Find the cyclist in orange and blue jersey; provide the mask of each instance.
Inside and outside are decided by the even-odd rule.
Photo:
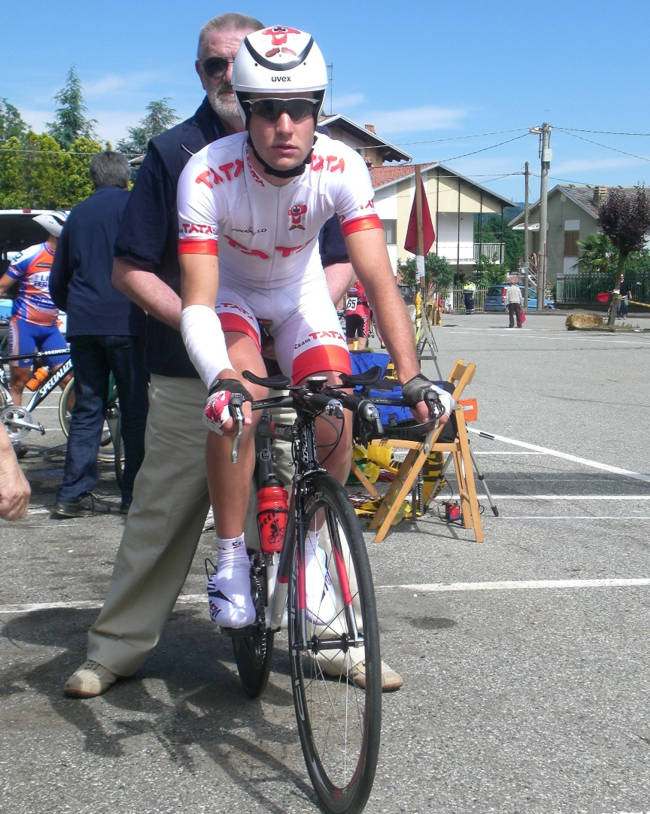
[[[44,351],[65,348],[66,342],[58,327],[59,311],[49,294],[49,277],[59,236],[66,216],[63,212],[36,215],[33,219],[49,233],[46,242],[28,247],[14,260],[0,279],[0,297],[18,281],[20,285],[19,292],[14,302],[8,335],[8,349],[10,355],[29,354],[37,350]],[[33,359],[11,361],[11,373],[10,390],[15,405],[21,404],[24,387],[32,373]],[[58,367],[68,359],[67,354],[48,357],[48,367]]]

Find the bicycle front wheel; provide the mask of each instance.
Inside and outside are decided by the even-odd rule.
[[[326,473],[317,473],[310,481],[304,507],[304,528],[322,524],[318,545],[327,553],[325,563],[336,594],[335,609],[331,600],[327,612],[307,606],[300,547],[295,540],[289,582],[288,602],[289,618],[289,649],[294,703],[303,754],[311,780],[325,810],[334,814],[362,811],[373,785],[379,749],[381,721],[381,668],[378,627],[372,578],[360,524],[342,486]],[[365,689],[347,679],[350,669],[358,664],[363,668]]]

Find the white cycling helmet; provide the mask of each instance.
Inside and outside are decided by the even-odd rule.
[[[242,103],[252,94],[266,94],[294,92],[298,94],[312,92],[319,101],[314,110],[314,117],[316,122],[323,101],[328,82],[326,65],[320,49],[309,33],[285,26],[277,25],[250,33],[244,38],[235,57],[232,73],[232,84],[242,118],[248,125],[248,114]]]
[[[40,214],[31,219],[40,224],[51,236],[58,238],[62,231],[64,223],[67,217],[67,212],[61,211],[57,211],[55,212]]]

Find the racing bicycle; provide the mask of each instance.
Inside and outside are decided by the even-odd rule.
[[[286,517],[286,526],[277,546],[266,544],[260,523],[261,550],[251,552],[251,591],[257,614],[255,624],[239,630],[223,628],[232,638],[236,666],[245,692],[252,698],[259,697],[266,685],[271,667],[274,638],[286,623],[294,710],[306,767],[323,809],[332,814],[361,811],[367,802],[374,780],[380,744],[382,686],[379,634],[372,576],[360,523],[344,487],[325,470],[319,460],[315,426],[316,417],[340,421],[346,408],[352,410],[357,428],[364,427],[369,437],[383,434],[378,409],[368,397],[341,389],[370,385],[379,378],[379,367],[358,375],[342,376],[343,387],[328,386],[324,376],[313,376],[303,385],[291,386],[285,377],[260,378],[245,370],[245,379],[287,394],[254,401],[251,409],[263,411],[256,433],[256,482],[266,484],[273,469],[272,440],[276,437],[290,442],[294,469]],[[306,607],[305,556],[306,532],[320,527],[319,546],[325,553],[326,580],[331,578],[337,598],[334,618],[325,620],[318,609]],[[233,393],[229,406],[238,428],[233,444],[233,462],[237,459],[238,445],[243,427],[242,396]],[[296,412],[291,424],[273,423],[272,409],[289,407]],[[365,667],[365,689],[347,679],[350,668],[361,661]]]

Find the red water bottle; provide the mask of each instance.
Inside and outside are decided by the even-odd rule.
[[[278,478],[271,473],[266,479],[262,487],[258,491],[258,505],[257,518],[262,550],[266,553],[273,553],[281,551],[288,518],[288,493],[282,486]]]

